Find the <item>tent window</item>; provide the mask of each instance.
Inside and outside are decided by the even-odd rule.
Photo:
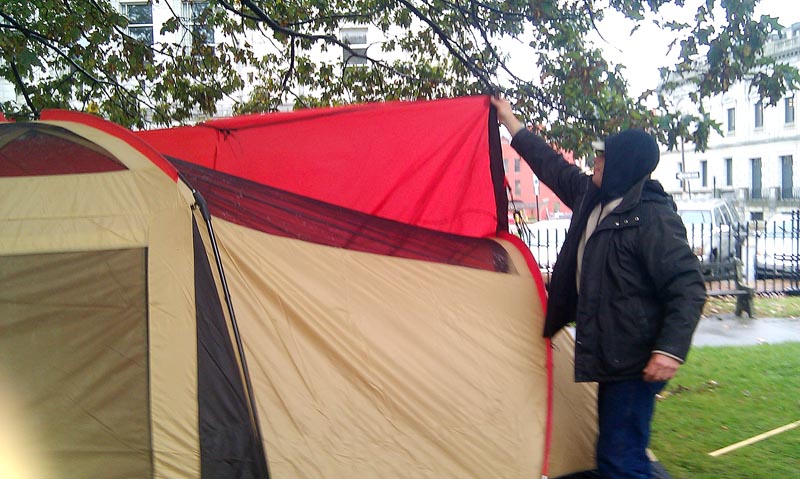
[[[499,272],[517,273],[503,246],[487,238],[474,238],[435,231],[377,217],[280,190],[172,158],[171,162],[194,188],[200,191],[210,206],[212,215],[265,233],[363,252],[463,266]]]
[[[22,445],[28,465],[45,467],[57,477],[107,477],[110,469],[119,477],[152,477],[152,448],[150,440],[147,326],[146,249],[134,249],[7,256],[0,256],[0,354],[0,394],[13,396],[14,411],[0,410],[1,433],[16,440],[27,439]],[[5,414],[11,415],[15,421],[6,422]],[[23,429],[11,431],[9,427]]]
[[[106,150],[67,130],[56,126],[41,124],[2,124],[0,128],[0,177],[10,177],[75,174],[104,172],[126,170],[125,166]]]

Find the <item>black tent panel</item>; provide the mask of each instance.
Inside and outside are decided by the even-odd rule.
[[[195,289],[197,316],[198,391],[201,474],[203,478],[265,478],[265,459],[262,446],[258,441],[230,335],[227,327],[222,305],[203,242],[196,223],[194,227]]]

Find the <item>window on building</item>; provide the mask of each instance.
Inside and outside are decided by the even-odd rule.
[[[726,177],[726,186],[732,186],[733,184],[733,163],[732,158],[725,158],[724,163],[725,161]]]
[[[127,33],[135,39],[149,45],[153,45],[153,28],[152,5],[148,2],[129,2],[120,4],[121,13],[128,19]]]
[[[762,199],[762,165],[761,158],[751,158],[751,198],[756,199]]]
[[[508,171],[508,160],[507,158],[503,158],[503,164],[504,172],[507,173]]]
[[[763,103],[759,100],[754,106],[754,124],[755,128],[763,128]]]
[[[520,172],[521,166],[521,162],[520,158],[516,158],[514,161],[514,171],[516,172]]]
[[[781,172],[782,182],[781,197],[784,199],[792,199],[800,197],[800,191],[796,192],[795,193],[793,181],[793,155],[787,155],[785,156],[781,156]]]
[[[792,97],[785,98],[785,123],[790,124],[794,123],[795,119],[795,100],[794,96],[790,96]]]
[[[215,41],[214,31],[213,27],[207,24],[204,17],[208,14],[209,2],[206,0],[202,1],[194,0],[184,0],[182,3],[182,10],[181,14],[184,24],[188,30],[187,35],[184,36],[184,45],[191,45],[193,39],[197,39],[202,43],[208,45],[213,45]]]
[[[522,195],[521,180],[515,180],[514,185],[514,189],[515,195],[520,196]]]
[[[343,47],[343,62],[345,66],[362,65],[367,65],[368,61],[366,56],[367,54],[367,28],[345,28],[340,30],[340,37],[343,43],[347,44],[350,49]]]
[[[701,184],[704,188],[708,186],[708,164],[707,160],[702,160],[700,161],[701,173]]]
[[[727,111],[727,131],[730,132],[734,132],[735,130],[735,108],[728,108]]]

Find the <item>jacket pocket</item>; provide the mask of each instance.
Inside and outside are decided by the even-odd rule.
[[[612,375],[618,374],[622,375],[634,373],[642,369],[649,358],[652,345],[652,324],[645,311],[641,301],[637,298],[628,298],[623,300],[613,302],[606,313],[600,315],[599,319],[601,323],[599,343],[601,351],[601,359],[607,372]]]

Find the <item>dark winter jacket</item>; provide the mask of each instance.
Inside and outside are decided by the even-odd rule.
[[[576,286],[577,247],[592,209],[609,193],[600,191],[579,168],[567,162],[541,138],[524,128],[512,139],[512,146],[520,153],[536,174],[573,212],[573,219],[551,276],[544,335],[550,337],[571,321],[576,323],[575,376],[577,381],[610,381],[639,378],[652,353],[658,351],[685,361],[705,299],[705,288],[698,261],[689,247],[684,226],[676,212],[674,203],[658,182],[646,178],[653,166],[644,177],[633,176],[623,181],[636,182],[625,190],[622,201],[597,227],[585,245],[580,278],[580,296]],[[607,139],[605,169],[603,185],[621,186],[608,178],[616,178],[625,161],[639,161],[637,152],[627,153],[633,160],[616,160],[623,151],[611,152]]]

